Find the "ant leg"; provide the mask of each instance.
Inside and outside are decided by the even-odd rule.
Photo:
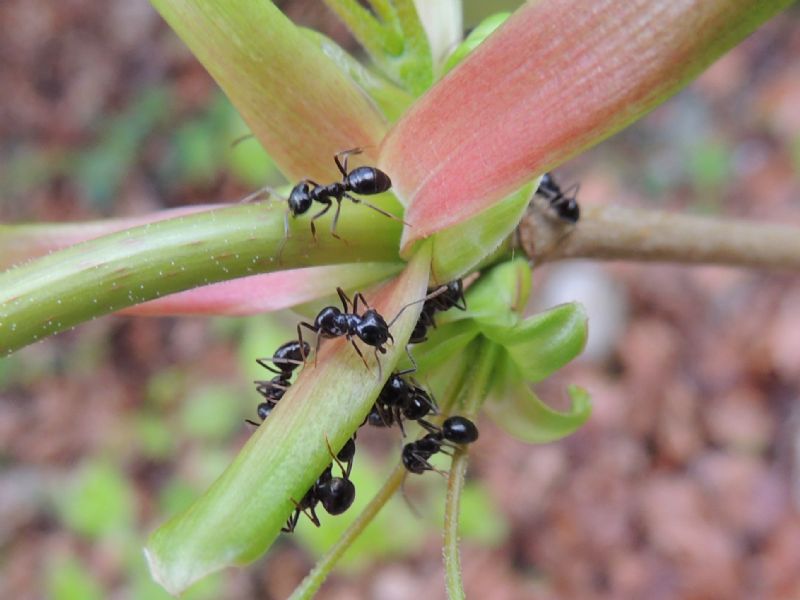
[[[466,311],[467,309],[466,299],[464,293],[463,287],[463,283],[459,286],[460,290],[459,297],[453,305],[454,307],[460,309],[458,310]]]
[[[413,366],[411,368],[400,371],[395,373],[396,375],[401,376],[410,374],[416,372],[418,368],[417,364],[410,351],[410,344],[405,345],[405,350],[409,359]]]
[[[305,353],[305,344],[302,335],[301,326],[308,329],[317,335],[317,349],[319,344],[319,334],[318,336],[319,329],[313,325],[309,323],[301,321],[296,328],[301,354],[303,358],[303,364],[305,367],[307,356]]]
[[[563,196],[575,200],[579,192],[581,186],[580,182],[575,184],[569,188],[564,192]],[[570,197],[570,193],[574,190],[574,192]]]
[[[394,423],[392,422],[390,423],[386,418],[386,412],[385,408],[381,405],[379,405],[378,408],[379,415],[384,426],[385,427],[389,428]],[[391,412],[388,413],[391,415]]]
[[[252,133],[248,133],[240,136],[236,138],[231,142],[230,147],[230,148],[234,148],[240,144],[241,143],[251,138],[252,138],[256,137]]]
[[[359,292],[358,292],[354,294],[354,310],[353,308],[354,313],[357,312],[356,305],[359,300],[363,303],[366,308],[369,309],[371,308],[367,301],[366,300],[363,294]]]
[[[423,465],[425,470],[434,471],[443,476],[447,478],[447,474],[439,469],[429,462],[429,457],[424,456],[424,454],[412,453],[415,459],[419,460],[419,463]]]
[[[284,214],[284,237],[278,248],[277,256],[279,264],[283,263],[282,262],[282,254],[287,243],[290,237],[289,224],[289,218],[290,210],[288,206]]]
[[[355,302],[351,301],[344,290],[340,287],[335,288],[339,297],[342,302],[343,308],[343,313],[349,313],[351,304],[353,307],[353,313],[357,313],[356,303],[360,293],[355,294]]]
[[[259,427],[260,424],[253,421],[249,419],[246,419],[245,422],[256,427]]]
[[[433,433],[439,435],[443,434],[441,428],[440,428],[424,419],[417,419],[418,424],[419,424],[430,433]]]
[[[314,221],[323,216],[331,209],[332,203],[329,199],[318,199],[319,202],[325,204],[325,207],[318,213],[312,217],[310,224],[313,238],[315,242],[317,241],[316,232],[316,227]]]
[[[432,414],[436,415],[440,414],[438,404],[432,391],[428,389],[428,406],[430,407]]]
[[[257,365],[258,364],[264,368],[269,371],[280,375],[283,371],[278,370],[273,367],[266,364],[266,361],[274,362],[272,358],[256,358]]]
[[[398,407],[394,407],[393,413],[393,417],[397,423],[401,431],[402,437],[405,438],[406,434],[403,423],[402,419],[402,415]]]
[[[349,156],[362,153],[363,149],[359,147],[354,148],[342,151],[334,155],[334,160],[341,174],[346,177],[348,173],[347,169]],[[344,157],[344,165],[339,161],[340,157]]]
[[[318,517],[316,514],[315,509],[312,505],[308,510],[303,510],[303,514],[304,514],[311,520],[314,525],[318,528],[320,527],[320,522]]]
[[[254,202],[261,197],[265,195],[265,200],[270,198],[274,191],[270,186],[265,186],[246,196],[237,202],[241,204]]]
[[[342,463],[339,459],[337,455],[333,451],[328,437],[326,433],[325,439],[328,451],[333,461],[337,463],[343,475],[343,478],[347,479],[350,474],[352,466],[352,461],[347,463],[349,468],[345,469]]]
[[[294,513],[289,517],[285,526],[281,528],[281,532],[292,533],[295,529],[299,519],[300,509],[296,508]],[[296,506],[298,504],[295,502]]]
[[[316,527],[320,527],[320,522],[313,506],[307,509],[301,508],[299,503],[291,497],[290,499],[295,505],[295,514],[289,519],[293,521],[291,527],[288,531],[289,532],[293,531],[299,520],[300,513],[306,515]],[[281,530],[285,532],[285,529]]]
[[[363,354],[356,344],[354,339],[350,338],[350,341],[352,345],[364,364],[368,371],[370,370],[369,366]]]
[[[409,223],[398,217],[360,198],[358,198],[347,193],[344,193],[343,196],[346,197],[356,204],[362,204],[391,219],[395,221],[411,227]]]
[[[336,228],[340,214],[341,206],[341,199],[337,198],[336,200],[337,204],[333,220],[330,231],[331,235],[337,239],[341,240],[343,242],[347,242],[336,233]]]
[[[378,355],[379,350],[377,347],[374,352],[375,358],[378,365],[379,379],[379,380],[383,380],[382,373],[382,365],[379,358],[379,353]],[[401,428],[402,430],[402,425]]]

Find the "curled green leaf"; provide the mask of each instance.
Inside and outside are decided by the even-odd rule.
[[[501,353],[496,362],[489,394],[483,406],[486,413],[501,427],[511,435],[527,443],[545,443],[560,439],[572,433],[585,423],[591,413],[591,406],[588,393],[577,385],[567,388],[573,404],[568,412],[559,412],[544,404],[523,380],[516,366],[505,353]]]
[[[587,317],[583,306],[577,302],[560,305],[544,312],[531,316],[512,329],[497,335],[497,330],[484,333],[488,336],[495,335],[495,340],[506,348],[510,359],[514,362],[520,374],[526,381],[533,382],[541,381],[572,360],[584,349],[587,337]]]

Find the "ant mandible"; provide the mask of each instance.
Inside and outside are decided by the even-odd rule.
[[[404,223],[404,221],[378,207],[352,195],[348,192],[364,195],[375,195],[389,190],[392,185],[391,179],[386,173],[375,167],[361,166],[348,172],[349,156],[363,152],[361,148],[354,148],[337,153],[333,158],[342,176],[341,181],[323,185],[309,179],[304,179],[291,190],[288,200],[288,211],[285,220],[285,233],[288,238],[288,213],[295,217],[308,212],[314,201],[323,204],[324,208],[312,217],[310,223],[312,235],[316,241],[316,229],[315,222],[329,211],[334,200],[337,204],[331,228],[331,236],[341,239],[335,232],[339,217],[342,199],[346,198],[357,204],[362,204],[391,219]],[[339,161],[342,156],[345,162]]]
[[[573,224],[577,223],[580,217],[580,208],[576,200],[577,194],[580,188],[580,184],[576,184],[565,192],[563,192],[550,172],[543,174],[538,188],[536,194],[543,197],[548,201],[550,206],[561,220]],[[574,191],[571,197],[569,194]]]

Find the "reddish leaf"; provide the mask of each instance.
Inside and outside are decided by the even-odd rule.
[[[739,42],[765,20],[789,4],[788,0],[761,2],[754,0],[673,0],[665,3],[648,0],[598,0],[589,4],[580,0],[542,0],[526,4],[441,82],[432,88],[390,132],[382,147],[381,164],[392,176],[396,193],[409,207],[405,217],[414,227],[406,229],[404,245],[475,215],[529,180],[626,126],[672,95],[727,50]]]

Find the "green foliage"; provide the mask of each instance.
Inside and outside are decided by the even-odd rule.
[[[485,18],[481,23],[477,25],[467,37],[450,55],[445,63],[444,71],[449,72],[453,68],[471,52],[476,48],[508,18],[512,14],[509,12],[500,12]]]
[[[102,586],[94,580],[86,568],[74,558],[65,558],[55,561],[48,568],[47,580],[48,600],[101,600],[106,597]]]
[[[194,391],[183,405],[180,421],[183,429],[189,436],[205,441],[223,440],[229,438],[233,431],[241,425],[240,413],[236,408],[239,403],[239,396],[236,389],[224,384],[206,386]]]
[[[64,495],[58,497],[59,511],[66,524],[75,531],[90,538],[96,538],[129,529],[133,519],[133,491],[129,482],[115,466],[104,460],[95,460],[84,465]]]
[[[717,188],[729,177],[731,169],[731,158],[728,146],[717,141],[707,140],[690,148],[690,153],[688,157],[688,165],[692,179],[696,187],[707,192]]]
[[[374,62],[388,77],[416,96],[424,92],[433,83],[433,66],[430,47],[423,27],[418,18],[413,0],[375,0],[370,3],[376,14],[374,15],[355,0],[325,0],[327,5],[345,22],[355,37],[361,44]]]

